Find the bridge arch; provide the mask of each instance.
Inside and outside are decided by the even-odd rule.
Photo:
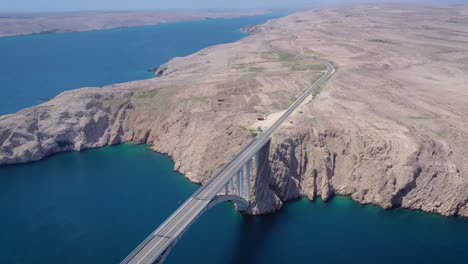
[[[237,210],[242,211],[246,211],[250,203],[244,198],[237,195],[225,194],[220,194],[214,197],[209,204],[204,208],[204,210],[197,215],[197,219],[207,211],[212,208],[219,204],[230,201],[235,204]],[[179,234],[173,242],[153,263],[163,263],[184,233],[185,233],[190,226],[188,226],[185,230]],[[125,260],[121,263],[126,263]]]
[[[229,201],[233,202],[236,206],[236,209],[240,211],[246,211],[249,205],[249,201],[248,201],[242,197],[235,195],[231,195],[227,194],[229,195],[217,195],[207,206],[206,210],[208,210],[217,205],[221,203]]]
[[[252,158],[256,164],[256,173],[258,173],[260,158],[260,151],[267,145],[273,134],[301,104],[327,80],[335,72],[332,63],[316,58],[314,59],[327,67],[327,71],[298,98],[283,114],[277,121],[264,132],[258,135],[251,142],[246,145],[227,163],[220,169],[167,219],[125,259],[122,263],[140,264],[153,263],[162,263],[166,257],[182,235],[194,221],[210,208],[220,203],[227,201],[231,201],[235,203],[239,210],[244,210],[248,208],[251,191]],[[266,158],[262,156],[262,161]]]

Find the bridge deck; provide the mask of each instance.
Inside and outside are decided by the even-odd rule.
[[[318,59],[317,60],[326,66],[327,70],[322,77],[307,89],[268,130],[259,135],[248,144],[233,158],[216,173],[195,193],[137,248],[121,263],[130,263],[134,264],[151,263],[155,262],[179,237],[190,225],[207,207],[210,202],[229,181],[235,173],[241,169],[243,165],[257,153],[270,139],[272,135],[291,114],[298,107],[303,103],[306,98],[319,88],[322,84],[334,71],[333,67],[329,62]]]

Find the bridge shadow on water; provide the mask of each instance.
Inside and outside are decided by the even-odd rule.
[[[245,263],[243,264],[254,263],[257,256],[262,250],[269,238],[277,223],[281,216],[280,212],[265,216],[257,216],[243,215],[240,225],[240,233],[237,237],[238,241],[234,242],[233,254],[233,258],[225,263]]]
[[[239,233],[237,237],[238,241],[233,243],[234,247],[232,251],[233,253],[233,258],[230,263],[255,263],[255,259],[260,253],[265,245],[266,241],[268,241],[276,225],[280,222],[281,211],[276,213],[262,216],[242,215],[242,221],[240,222]],[[259,181],[266,180],[269,175],[270,165],[267,159],[269,155],[270,147],[269,148],[270,142],[268,142],[260,151],[260,165],[261,163],[260,175],[256,175],[256,181],[255,185],[262,185]]]

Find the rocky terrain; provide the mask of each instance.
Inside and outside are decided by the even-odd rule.
[[[87,88],[66,92],[43,104],[14,114],[0,117],[0,165],[38,160],[52,153],[98,147],[129,141],[151,144],[154,150],[167,153],[175,160],[176,168],[193,182],[203,182],[219,167],[238,151],[255,134],[256,113],[263,112],[269,117],[285,109],[306,87],[322,74],[323,68],[304,56],[315,55],[333,62],[337,71],[317,95],[284,124],[263,153],[264,157],[252,193],[251,213],[257,214],[277,211],[283,202],[300,197],[329,199],[334,195],[348,195],[358,202],[376,204],[385,208],[404,207],[451,216],[468,216],[468,11],[468,7],[436,7],[364,5],[359,6],[308,11],[268,22],[255,28],[253,35],[235,43],[212,47],[183,58],[176,58],[159,68],[161,77],[100,88]],[[296,56],[281,52],[278,48],[295,52]]]
[[[139,12],[135,11],[92,12],[78,12],[47,14],[10,14],[0,15],[0,37],[33,34],[56,33],[97,30],[138,26],[154,25],[164,23],[219,18],[228,18],[242,16],[260,15],[269,12],[265,10],[243,10],[241,11],[224,11],[220,12],[198,11],[153,11]]]

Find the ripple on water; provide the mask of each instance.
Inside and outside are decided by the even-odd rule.
[[[173,171],[173,161],[165,155],[154,153],[145,145],[124,144],[85,152],[57,154],[38,163],[0,168],[0,263],[118,263],[188,197],[199,187]],[[206,213],[188,231],[168,258],[168,263],[406,263],[464,263],[468,257],[468,221],[400,209],[387,211],[374,206],[362,206],[345,197],[337,197],[326,203],[318,199],[312,202],[302,199],[287,204],[276,214],[258,217],[244,216],[236,212],[229,203],[219,205]],[[9,100],[0,104],[0,114],[14,111],[37,103],[64,90],[84,86],[96,86],[152,77],[145,71],[175,56],[185,55],[207,46],[233,41],[245,36],[237,31],[239,27],[266,20],[268,16],[259,17],[169,24],[160,26],[65,34],[28,36],[0,39],[0,83],[3,97]],[[28,69],[28,78],[24,78],[24,70]]]

